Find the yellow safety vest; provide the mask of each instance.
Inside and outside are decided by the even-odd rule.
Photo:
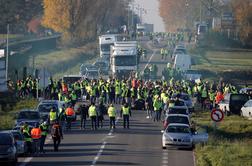
[[[108,110],[108,116],[111,117],[115,117],[116,115],[116,111],[114,107],[109,107]]]
[[[56,112],[52,112],[51,110],[49,117],[50,115],[50,121],[53,121],[57,119],[57,113]]]
[[[90,106],[88,111],[90,118],[92,116],[96,116],[96,107],[94,106]]]
[[[129,107],[122,107],[123,116],[124,115],[129,115]]]

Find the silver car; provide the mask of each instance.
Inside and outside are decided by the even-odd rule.
[[[196,143],[206,143],[208,139],[208,134],[206,133],[199,134],[198,132],[192,133],[190,126],[186,124],[172,123],[171,124],[170,123],[164,132],[163,131],[162,142],[162,148],[164,149],[168,148],[166,147],[172,148],[170,147],[192,149]]]

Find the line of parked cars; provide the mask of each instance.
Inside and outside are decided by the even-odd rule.
[[[165,116],[163,123],[164,130],[162,130],[163,135],[162,136],[162,147],[163,149],[170,148],[181,148],[192,149],[196,143],[206,143],[208,140],[208,135],[206,131],[202,130],[201,132],[197,131],[191,121],[191,114],[190,114],[194,109],[191,98],[186,94],[174,94],[173,97],[175,101],[174,105],[169,107],[164,111],[166,111]]]
[[[48,117],[51,109],[52,109],[56,110],[58,115],[60,114],[60,113],[66,106],[64,102],[56,100],[41,100],[36,109],[32,110],[33,109],[28,109],[20,110],[16,116],[15,125],[12,130],[0,131],[0,163],[5,162],[9,164],[7,165],[16,165],[18,158],[18,156],[21,156],[26,154],[28,149],[22,133],[21,134],[21,129],[24,123],[27,123],[31,131],[31,129],[36,125],[48,120]]]

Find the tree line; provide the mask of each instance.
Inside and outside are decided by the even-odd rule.
[[[122,0],[20,0],[16,1],[10,0],[1,0],[0,3],[1,8],[0,12],[1,16],[0,23],[0,33],[6,33],[6,25],[10,24],[12,34],[13,33],[27,33],[27,23],[33,18],[37,17],[41,19],[42,28],[46,28],[51,29],[56,32],[59,32],[63,34],[63,41],[67,44],[80,44],[85,42],[96,37],[97,33],[107,31],[105,30],[116,28],[126,24],[127,20],[127,5],[132,1]]]
[[[224,1],[227,3],[223,3],[223,1],[217,0],[175,0],[177,1],[171,0],[160,0],[160,5],[159,12],[160,10],[160,15],[163,19],[165,23],[166,29],[168,31],[175,31],[179,28],[190,28],[194,27],[195,21],[201,21],[199,20],[205,21],[210,24],[213,17],[217,17],[221,18],[222,14],[227,11],[232,13],[234,17],[235,25],[241,41],[245,43],[252,43],[252,2],[249,0],[236,0]]]

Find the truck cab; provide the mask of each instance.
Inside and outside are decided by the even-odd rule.
[[[129,42],[118,42],[114,43],[114,46],[111,46],[111,61],[110,59],[112,75],[117,77],[120,78],[129,76],[131,72],[136,71],[137,69],[137,43],[136,41],[133,41]]]

